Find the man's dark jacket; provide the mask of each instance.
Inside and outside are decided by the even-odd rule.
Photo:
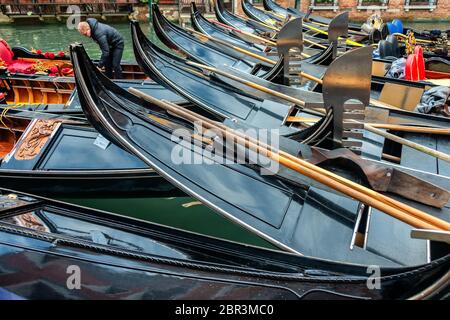
[[[98,65],[100,68],[104,67],[109,57],[112,48],[123,47],[124,45],[124,41],[122,35],[115,29],[108,25],[99,22],[94,18],[89,18],[85,21],[89,24],[91,31],[91,38],[99,44],[102,54]]]

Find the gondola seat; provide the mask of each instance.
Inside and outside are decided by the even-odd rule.
[[[34,63],[32,62],[20,59],[14,59],[14,54],[6,41],[0,38],[0,58],[5,64],[8,70],[12,73],[27,73],[25,74],[33,73],[32,66],[33,68]]]

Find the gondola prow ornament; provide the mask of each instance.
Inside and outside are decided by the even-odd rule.
[[[277,40],[277,51],[279,56],[283,58],[284,64],[284,85],[293,85],[302,83],[300,74],[301,68],[300,62],[303,49],[303,34],[302,29],[303,27],[302,18],[297,18],[286,23],[279,33]]]
[[[338,56],[338,50],[340,43],[339,39],[342,37],[347,38],[348,34],[348,26],[349,22],[348,13],[347,11],[339,14],[334,17],[330,23],[328,27],[328,41],[332,44],[333,48],[333,60]],[[346,41],[343,41],[344,46]]]
[[[362,142],[351,139],[361,139],[363,135],[362,132],[354,132],[355,129],[363,129],[363,122],[357,123],[353,120],[364,121],[364,108],[369,104],[370,98],[371,79],[372,69],[372,47],[364,47],[349,51],[332,62],[328,68],[323,78],[322,88],[324,105],[327,110],[332,109],[333,115],[333,139],[336,145],[350,148],[356,151],[362,146]]]

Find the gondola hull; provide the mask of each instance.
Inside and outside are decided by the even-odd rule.
[[[431,265],[418,270],[391,269],[382,271],[379,286],[374,290],[367,287],[367,274],[365,268],[306,258],[207,237],[104,212],[71,205],[2,189],[0,199],[3,208],[0,213],[0,296],[4,299],[224,299],[239,300],[262,299],[266,300],[311,299],[383,299],[407,298],[442,280],[449,267],[449,260],[442,259]],[[441,298],[445,296],[445,282],[422,298]]]
[[[248,56],[233,49],[209,40],[205,41],[199,39],[167,20],[160,11],[157,5],[153,5],[153,23],[155,32],[160,40],[167,46],[178,52],[182,52],[185,56],[202,63],[208,63],[216,65],[229,65],[245,72],[256,74],[262,77],[266,77],[271,74],[272,69],[274,69],[273,65]]]
[[[234,164],[200,153],[208,165],[190,165],[189,160],[194,156],[185,145],[179,146],[173,134],[178,135],[187,130],[183,135],[183,140],[189,143],[185,135],[191,136],[191,126],[180,117],[171,118],[171,113],[161,112],[160,107],[153,106],[138,97],[123,97],[128,94],[99,75],[88,63],[83,48],[73,45],[73,59],[77,64],[77,79],[84,95],[82,103],[90,122],[111,141],[128,149],[137,155],[160,174],[185,192],[196,198],[223,216],[252,231],[283,250],[340,261],[344,261],[359,264],[376,264],[387,266],[420,264],[426,262],[428,249],[424,243],[418,243],[410,239],[409,226],[379,212],[375,214],[370,226],[370,233],[375,236],[367,242],[367,249],[357,246],[350,250],[348,245],[353,233],[353,220],[361,208],[358,202],[335,193],[324,190],[313,181],[302,175],[287,174],[287,180],[282,179],[284,169],[274,176],[261,176],[256,167]],[[395,248],[379,246],[383,242],[392,240],[402,248],[400,256]],[[177,165],[180,159],[173,157],[174,149],[176,154],[184,154],[183,161],[189,161]],[[387,224],[404,231],[394,233],[384,228]],[[141,105],[146,105],[148,115],[142,114]],[[229,188],[223,181],[232,181],[233,189]],[[315,225],[313,233],[305,230]],[[110,90],[114,90],[114,97],[106,93]],[[93,87],[100,89],[99,94],[93,92]],[[311,186],[303,189],[298,186]]]
[[[216,17],[220,22],[238,29],[249,33],[260,34],[271,34],[274,30],[268,27],[261,24],[254,24],[249,21],[245,20],[244,19],[233,14],[226,9],[224,3],[220,0],[216,0],[214,7]]]

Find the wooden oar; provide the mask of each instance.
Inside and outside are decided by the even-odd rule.
[[[228,28],[233,31],[240,33],[245,36],[247,36],[255,39],[256,40],[266,43],[271,46],[275,47],[277,46],[276,42],[255,35],[250,33],[245,32],[240,30],[221,23],[220,22],[216,22],[212,20],[208,20],[210,21],[226,28]],[[304,38],[303,41],[307,43],[311,44],[323,49],[327,49],[327,47],[319,43],[311,41],[311,40]]]
[[[383,195],[349,180],[334,174],[326,170],[294,156],[266,145],[262,142],[231,129],[220,123],[215,122],[207,118],[169,102],[156,99],[140,91],[133,88],[128,88],[130,92],[174,114],[192,122],[201,122],[206,128],[221,131],[223,137],[230,135],[243,146],[250,148],[295,171],[329,187],[345,194],[382,211],[413,226],[424,229],[428,227],[432,229],[450,230],[450,224],[444,221],[412,207]]]
[[[355,35],[364,36],[368,36],[368,34],[366,33],[361,32],[350,29],[348,29],[348,33]],[[327,24],[321,23],[314,21],[308,20],[309,21],[306,21],[309,23],[304,22],[304,24],[309,24],[307,23],[313,24],[315,24],[323,27],[327,27],[328,29],[329,25]]]
[[[405,145],[419,151],[450,163],[450,155],[430,148],[400,137],[373,127],[367,124],[364,124],[364,129],[371,132],[384,137],[400,144]]]
[[[304,101],[279,92],[254,83],[250,81],[243,79],[213,67],[208,66],[200,64],[193,62],[188,62],[188,64],[213,72],[229,78],[233,80],[241,83],[253,88],[264,92],[285,100],[293,103],[301,107],[305,107],[305,103]],[[402,144],[429,155],[445,161],[450,162],[450,156],[446,154],[419,144],[397,136],[387,132],[377,129],[373,127],[368,124],[364,123],[364,129],[371,132],[398,143]],[[315,109],[316,112],[320,112],[324,115],[324,112],[319,111],[321,109]],[[356,121],[352,121],[352,122],[360,123]]]
[[[270,40],[253,34],[246,32],[243,31],[232,27],[214,20],[209,20],[210,22],[233,31],[244,35],[255,39],[256,40],[263,42],[270,46],[276,47],[277,46],[276,42]]]
[[[321,34],[328,35],[328,32],[312,26],[307,24],[303,24],[304,26],[305,27],[311,30]],[[346,39],[346,43],[353,46],[364,47],[364,45],[350,39]],[[264,26],[273,28],[274,29],[279,32],[281,28],[277,28],[267,24],[263,24]],[[253,20],[251,21],[254,22],[258,22],[254,20]],[[247,20],[251,20],[252,19],[247,18]],[[339,39],[342,39],[340,36]],[[243,16],[242,18],[244,18]]]
[[[279,32],[280,30],[280,29],[274,26],[266,24],[260,22],[249,18],[245,16],[243,16],[237,13],[235,13],[236,16],[246,21],[251,21],[253,23],[260,25],[260,26],[268,28],[273,30],[274,31]]]
[[[269,64],[275,65],[277,63],[276,62],[272,60],[253,52],[244,49],[236,46],[224,40],[223,40],[201,33],[189,28],[185,28],[187,31],[196,36],[201,37],[228,47],[234,50],[244,54],[265,62]],[[306,57],[310,57],[309,55],[302,53],[302,55]]]
[[[306,21],[304,19],[303,24],[305,26],[307,26],[311,24],[314,24],[319,26],[328,28],[330,26],[327,24],[318,22],[310,20]],[[271,11],[259,8],[258,9],[263,11],[269,15],[273,15],[280,18],[284,20],[286,19],[286,16],[284,16],[281,14]],[[348,32],[348,33],[356,35],[364,36],[368,36],[368,34],[349,29]],[[298,17],[293,16],[292,14],[290,18],[291,20],[296,18]]]
[[[218,43],[228,47],[234,50],[254,58],[272,65],[276,65],[276,62],[272,60],[260,55],[241,48],[233,45],[226,41],[212,37],[196,31],[186,27],[186,30],[195,35]],[[308,79],[316,82],[320,84],[324,84],[322,80],[316,77],[306,73],[300,71],[300,75]],[[371,103],[375,105],[375,106],[379,106],[388,107],[389,105],[378,101],[374,99],[371,99]],[[391,106],[393,109],[397,107]],[[304,52],[300,54],[305,55]],[[203,65],[197,65],[201,67]]]

